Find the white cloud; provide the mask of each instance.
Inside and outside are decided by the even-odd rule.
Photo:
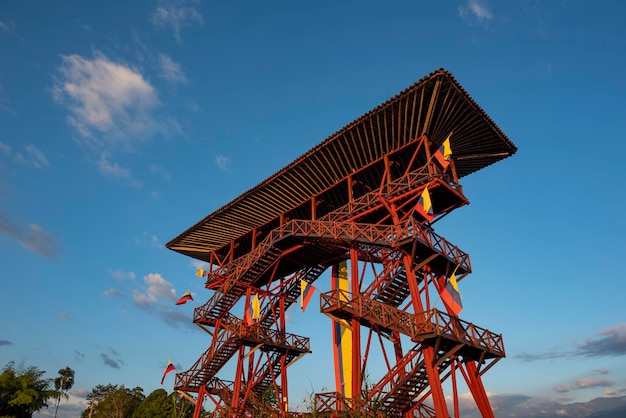
[[[466,6],[459,6],[458,11],[461,18],[466,22],[471,24],[476,23],[480,24],[490,20],[493,18],[493,14],[489,8],[486,0],[468,0]]]
[[[105,297],[120,297],[124,294],[119,290],[114,288],[112,288],[105,290],[103,293]]]
[[[117,271],[110,269],[108,269],[109,274],[114,277],[117,281],[132,280],[136,278],[135,274],[132,272]]]
[[[158,248],[162,248],[163,246],[160,242],[157,236],[153,235],[151,238],[151,245]]]
[[[75,128],[79,136],[78,141],[99,151],[117,147],[127,150],[134,148],[134,142],[143,140],[165,129],[154,115],[154,111],[161,105],[155,89],[142,75],[138,70],[110,60],[102,54],[96,53],[92,60],[78,55],[62,56],[63,62],[59,70],[60,76],[52,90],[54,99],[58,102],[67,106],[69,112],[68,123]]]
[[[117,163],[109,161],[109,159],[106,153],[102,153],[100,158],[97,163],[98,168],[101,174],[110,177],[126,179],[131,179],[131,171],[118,165]]]
[[[171,300],[176,300],[176,293],[171,283],[166,280],[158,273],[150,273],[144,277],[144,281],[148,288],[143,292],[136,290],[133,291],[133,299],[135,303],[141,306],[145,306],[159,302],[159,297]]]
[[[195,260],[191,260],[191,264],[195,270],[196,272],[198,269],[202,269],[206,271],[209,270],[210,266],[210,264],[206,262],[194,259]]]
[[[163,248],[163,243],[162,245],[160,241],[156,235],[148,233],[149,232],[145,232],[139,237],[135,236],[133,239],[136,245],[143,246],[149,246],[157,248]]]
[[[173,309],[175,300],[177,300],[176,291],[172,284],[166,280],[158,273],[150,273],[144,277],[144,283],[148,286],[140,290],[135,289],[132,294],[133,302],[135,306],[151,314],[159,317],[165,322],[173,327],[177,327],[182,324],[193,328],[194,326],[192,321],[188,314],[178,309]]]
[[[192,6],[186,0],[159,0],[158,5],[152,15],[152,22],[156,27],[161,29],[170,28],[176,40],[181,41],[180,32],[183,27],[191,26],[195,24],[203,24],[202,15]]]
[[[88,390],[84,388],[76,388],[78,389],[74,389],[70,394],[79,398],[86,398],[86,397],[91,391]]]
[[[159,63],[160,69],[159,76],[174,84],[179,84],[177,83],[185,84],[187,83],[187,79],[184,73],[183,73],[179,64],[175,62],[168,56],[164,54],[159,54]]]
[[[96,164],[100,173],[106,177],[119,179],[126,180],[129,185],[136,188],[141,188],[143,184],[141,181],[133,179],[130,169],[124,168],[115,162],[110,161],[107,153],[103,152],[100,157]]]
[[[229,157],[222,155],[218,155],[220,154],[214,156],[214,161],[216,165],[220,170],[227,171],[229,167],[229,164],[231,160]]]

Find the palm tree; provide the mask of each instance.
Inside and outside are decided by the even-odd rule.
[[[73,387],[74,381],[74,376],[75,372],[69,367],[67,367],[58,371],[60,377],[54,378],[54,386],[56,391],[56,395],[54,396],[57,400],[54,418],[56,418],[61,398],[69,399],[68,391]]]

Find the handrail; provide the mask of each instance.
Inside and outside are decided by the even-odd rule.
[[[413,313],[401,310],[389,305],[361,296],[354,298],[352,294],[344,290],[336,289],[321,294],[321,311],[341,310],[355,316],[399,332],[410,337],[414,342],[420,342],[427,338],[438,337],[444,337],[486,352],[495,357],[505,357],[502,336],[494,333],[436,309],[431,309],[423,312]]]

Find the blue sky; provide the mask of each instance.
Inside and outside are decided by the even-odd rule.
[[[461,180],[470,203],[436,224],[437,232],[471,255],[473,273],[459,284],[465,306],[461,318],[503,335],[507,356],[483,377],[499,416],[523,411],[530,417],[539,410],[603,396],[626,395],[626,312],[620,266],[626,245],[626,199],[623,192],[626,119],[626,28],[626,3],[618,1],[423,1],[217,2],[177,0],[39,2],[7,0],[0,5],[0,313],[0,364],[13,360],[41,368],[51,377],[67,365],[77,372],[72,398],[62,409],[66,417],[76,417],[84,407],[84,395],[96,385],[109,383],[143,387],[146,394],[157,388],[168,358],[182,371],[192,365],[209,344],[208,335],[191,323],[193,304],[174,306],[175,299],[189,289],[199,305],[210,296],[195,274],[196,262],[164,248],[164,243],[275,172],[354,119],[439,67],[447,69],[519,148],[517,155]],[[311,337],[313,352],[290,370],[290,394],[295,400],[332,383],[332,370],[318,367],[331,356],[329,319],[309,308],[305,314],[290,310],[290,332]],[[163,387],[172,390],[172,374]]]

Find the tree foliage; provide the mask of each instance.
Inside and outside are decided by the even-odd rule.
[[[16,367],[14,362],[9,362],[2,370],[0,377],[0,417],[17,418],[30,418],[34,412],[48,406],[47,401],[55,396],[56,392],[51,389],[51,379],[42,378],[46,371],[41,371],[36,366],[24,367]]]
[[[54,397],[57,401],[55,411],[54,418],[56,418],[61,398],[69,399],[68,391],[73,387],[74,383],[74,378],[75,372],[70,367],[66,367],[58,371],[59,375],[58,377],[54,379],[54,386],[56,392]]]
[[[141,388],[130,389],[123,386],[109,385],[97,385],[87,396],[88,407],[83,411],[81,418],[193,418],[194,407],[192,403],[175,392],[168,395],[164,389],[157,389],[145,397]]]
[[[157,389],[151,393],[148,397],[145,398],[134,412],[131,418],[171,418],[173,413],[174,405],[171,403],[167,393],[164,389]]]
[[[110,384],[105,386],[101,385],[96,386],[87,396],[88,408],[82,413],[81,418],[132,418],[134,412],[145,398],[142,388],[136,387],[132,389],[120,386]]]
[[[156,389],[143,401],[135,411],[132,418],[191,418],[193,415],[193,405],[191,402],[174,392],[168,395],[164,389]]]

